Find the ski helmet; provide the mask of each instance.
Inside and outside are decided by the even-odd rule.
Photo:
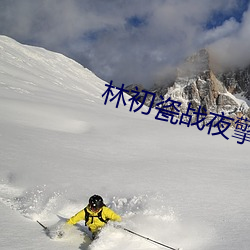
[[[94,195],[90,197],[89,201],[89,205],[91,209],[96,210],[97,210],[103,207],[104,204],[103,201],[102,197],[98,195]]]

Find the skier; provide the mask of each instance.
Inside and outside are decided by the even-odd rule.
[[[85,220],[85,224],[89,229],[92,233],[92,238],[94,239],[97,235],[101,228],[105,226],[105,225],[109,220],[121,222],[121,217],[112,210],[110,208],[106,207],[101,196],[97,195],[94,195],[89,198],[89,203],[86,207],[70,218],[67,222],[67,224],[71,225],[75,224],[81,220]]]

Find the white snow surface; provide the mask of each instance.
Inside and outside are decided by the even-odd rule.
[[[230,139],[226,140],[220,135],[215,136],[207,135],[207,131],[183,125],[173,125],[168,122],[156,120],[154,110],[148,115],[142,115],[141,110],[136,113],[129,111],[129,105],[115,108],[115,102],[109,102],[105,106],[102,95],[107,88],[104,82],[88,70],[65,56],[39,48],[22,45],[7,37],[0,35],[0,153],[1,157],[0,170],[0,204],[1,220],[0,249],[8,250],[19,249],[41,249],[138,250],[165,249],[160,246],[108,224],[102,231],[98,239],[91,243],[85,233],[84,221],[65,230],[65,235],[62,239],[48,237],[35,220],[41,221],[53,231],[57,225],[63,225],[65,221],[57,217],[69,218],[85,206],[90,196],[94,194],[102,195],[106,204],[123,217],[122,226],[166,245],[185,250],[250,250],[250,189],[249,142],[237,145],[237,139],[232,137],[233,130],[226,132]]]

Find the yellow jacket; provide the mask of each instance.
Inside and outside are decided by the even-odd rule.
[[[101,216],[104,221],[110,220],[115,221],[121,221],[121,217],[109,208],[105,206],[103,206],[99,211],[95,212],[91,211],[88,207],[85,208],[89,214],[89,218],[88,221],[85,222],[88,227],[92,233],[96,232],[99,229],[103,227],[106,223],[102,221],[98,218],[98,214],[102,211]],[[85,210],[83,209],[73,216],[67,221],[67,224],[69,224],[73,225],[80,221],[81,220],[85,220]]]

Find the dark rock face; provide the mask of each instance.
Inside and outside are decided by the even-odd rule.
[[[244,69],[239,69],[233,70],[220,74],[218,74],[218,79],[224,83],[229,92],[233,94],[238,94],[239,92],[243,96],[249,100],[250,100],[250,66],[249,66]]]

